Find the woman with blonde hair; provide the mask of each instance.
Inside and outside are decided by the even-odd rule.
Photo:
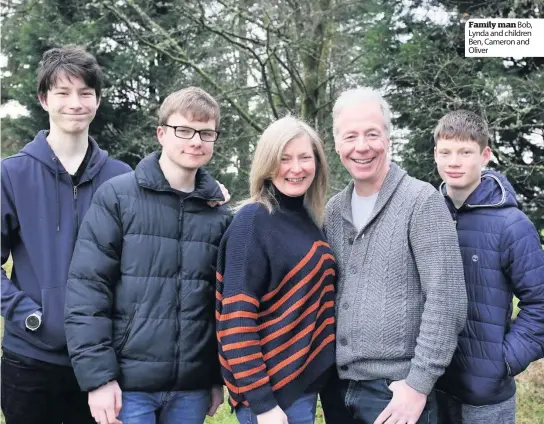
[[[317,397],[335,363],[335,320],[334,306],[336,274],[336,262],[320,228],[323,220],[328,171],[322,142],[314,130],[303,122],[293,117],[285,117],[273,123],[264,131],[257,145],[250,174],[250,198],[243,203],[221,242],[218,253],[217,332],[222,373],[230,395],[229,401],[241,424],[314,424]]]

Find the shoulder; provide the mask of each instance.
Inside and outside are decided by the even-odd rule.
[[[128,173],[132,171],[132,169],[129,165],[124,162],[120,160],[108,157],[106,161],[105,166],[109,167],[112,170],[120,174]]]
[[[254,203],[249,203],[243,206],[236,212],[228,229],[228,234],[232,236],[234,234],[249,234],[254,235],[259,232],[265,227],[266,227],[271,215],[262,204],[256,202]]]
[[[11,174],[19,170],[22,172],[24,169],[25,164],[29,161],[35,160],[28,155],[24,153],[17,153],[17,154],[1,159],[1,166],[2,174],[5,175],[9,172]]]
[[[224,216],[230,221],[234,218],[234,213],[232,207],[228,204],[224,204],[222,205],[213,207],[213,209],[216,214]]]
[[[234,217],[233,221],[231,225],[240,225],[246,223],[254,223],[258,220],[261,222],[268,219],[271,215],[262,203],[254,202],[253,203],[249,203],[241,207],[236,213]]]
[[[396,194],[411,199],[411,203],[414,210],[420,210],[425,207],[426,213],[431,212],[428,208],[439,210],[440,214],[447,210],[447,206],[443,197],[434,186],[429,183],[407,175],[402,181]]]
[[[494,219],[501,219],[503,224],[501,233],[506,239],[515,240],[524,238],[524,237],[533,235],[538,238],[538,233],[535,226],[527,216],[520,210],[516,207],[511,207],[500,210],[501,217],[498,216]]]
[[[136,180],[134,171],[129,171],[131,172],[121,174],[113,177],[100,185],[96,192],[96,196],[115,196],[132,193],[139,188]]]
[[[431,197],[439,196],[436,198],[441,198],[438,190],[429,183],[407,175],[400,184],[401,191],[405,193],[410,195],[410,197],[416,198],[423,201]]]

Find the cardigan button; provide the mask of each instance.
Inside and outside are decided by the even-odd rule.
[[[348,243],[351,245],[352,245],[354,241],[353,237],[349,237],[348,239]]]

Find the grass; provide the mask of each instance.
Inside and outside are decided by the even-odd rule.
[[[544,359],[534,363],[525,371],[516,377],[517,385],[517,409],[516,424],[544,424]],[[235,414],[231,414],[229,407],[226,402],[219,409],[214,417],[208,417],[205,422],[207,424],[238,424]],[[322,410],[318,404],[316,424],[324,424],[324,420]],[[5,267],[8,274],[11,270],[11,263],[8,262]],[[517,300],[515,300],[514,315],[518,314]],[[3,416],[0,415],[0,423],[5,424]],[[3,324],[1,330],[3,334]]]

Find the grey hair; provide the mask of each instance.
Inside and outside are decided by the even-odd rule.
[[[378,103],[382,112],[384,118],[386,131],[388,136],[391,134],[391,112],[389,104],[387,102],[379,92],[369,87],[360,87],[344,91],[337,99],[333,108],[333,130],[335,135],[337,132],[336,121],[340,113],[343,109],[356,106],[360,106],[362,104],[370,102],[374,102]]]

